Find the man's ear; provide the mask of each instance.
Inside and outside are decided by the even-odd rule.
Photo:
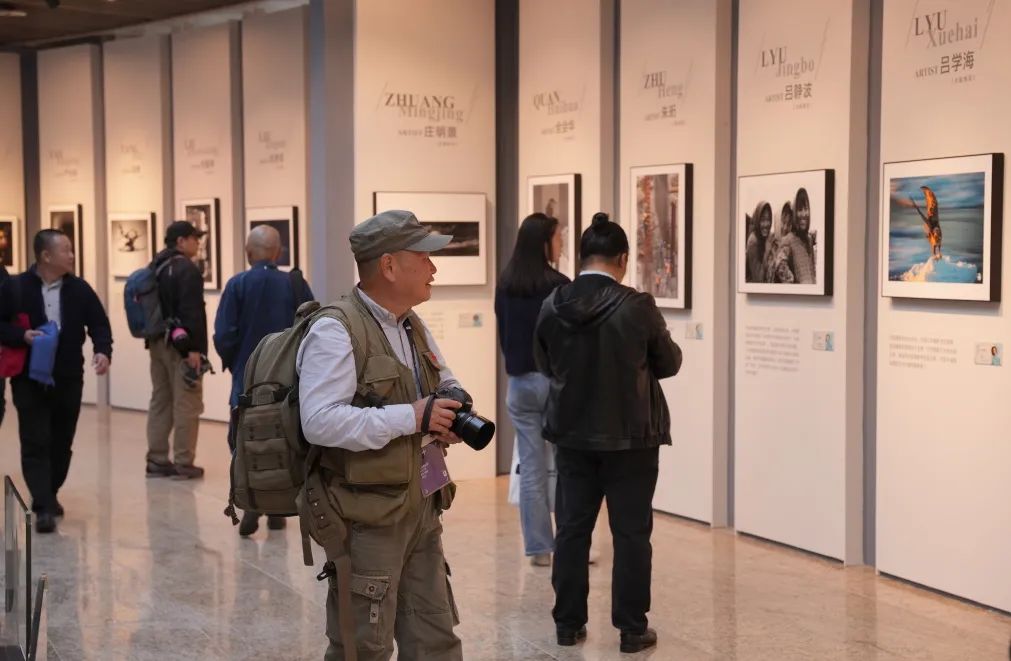
[[[379,266],[379,271],[382,277],[389,282],[393,282],[394,278],[395,260],[392,254],[387,253],[380,257]]]

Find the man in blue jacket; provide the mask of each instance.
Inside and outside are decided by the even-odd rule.
[[[242,392],[246,362],[261,339],[268,334],[281,331],[292,326],[296,309],[303,303],[313,299],[311,290],[296,267],[290,274],[279,271],[277,261],[282,251],[281,237],[275,229],[267,225],[260,225],[253,229],[248,236],[245,249],[250,269],[234,276],[227,282],[217,311],[213,341],[225,368],[232,373],[232,388],[229,403],[233,413]],[[252,511],[246,511],[239,528],[240,535],[247,536],[257,531],[259,514]],[[283,528],[286,520],[282,517],[268,517],[268,528],[273,529]],[[234,452],[234,414],[229,429],[229,446]]]
[[[50,321],[58,325],[59,333],[52,376],[55,385],[47,386],[29,378],[26,361],[26,370],[11,380],[14,404],[18,413],[23,475],[32,497],[32,509],[37,514],[36,531],[50,534],[56,527],[56,517],[63,516],[63,509],[56,497],[66,479],[71,461],[71,449],[81,405],[84,368],[83,346],[86,332],[91,337],[94,351],[92,365],[97,375],[108,373],[112,348],[111,328],[105,311],[95,292],[88,283],[74,275],[75,259],[72,243],[65,233],[45,228],[36,235],[34,241],[35,265],[25,272],[7,280],[0,295],[0,343],[9,347],[30,347],[41,332],[36,329]],[[28,315],[30,329],[26,330],[15,323],[19,312]]]

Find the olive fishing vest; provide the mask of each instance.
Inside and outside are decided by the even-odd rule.
[[[370,525],[388,525],[397,521],[412,508],[421,506],[421,432],[392,439],[383,449],[356,452],[338,448],[322,448],[319,463],[322,481],[339,513],[345,520]],[[353,292],[337,302],[331,316],[345,325],[351,338],[357,378],[356,394],[350,404],[361,408],[412,403],[435,392],[440,380],[438,360],[428,345],[423,324],[413,311],[408,316],[415,347],[413,355],[418,364],[422,393],[417,392],[414,370],[400,361],[379,324],[357,292]],[[447,487],[440,495],[442,509],[448,508],[452,489]]]

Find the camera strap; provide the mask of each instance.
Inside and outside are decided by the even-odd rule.
[[[425,434],[430,434],[431,432],[429,427],[434,404],[437,396],[433,394],[428,397],[421,423],[421,432]]]

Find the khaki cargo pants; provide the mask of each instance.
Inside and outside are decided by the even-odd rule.
[[[459,619],[448,576],[449,568],[444,556],[441,539],[442,528],[435,496],[423,500],[420,510],[410,512],[399,522],[391,526],[373,527],[354,524],[350,532],[352,574],[351,595],[357,638],[358,661],[377,661],[391,659],[396,638],[398,661],[462,661],[462,641],[452,632]],[[332,578],[327,601],[327,632],[330,642],[324,661],[339,661],[345,658],[340,633],[336,584]]]
[[[147,418],[148,460],[166,464],[169,460],[169,435],[173,432],[174,464],[188,466],[194,463],[199,426],[199,419],[204,409],[202,395],[202,379],[194,386],[188,386],[183,379],[185,364],[178,351],[161,341],[153,340],[150,344],[150,371],[152,383],[152,394]]]

